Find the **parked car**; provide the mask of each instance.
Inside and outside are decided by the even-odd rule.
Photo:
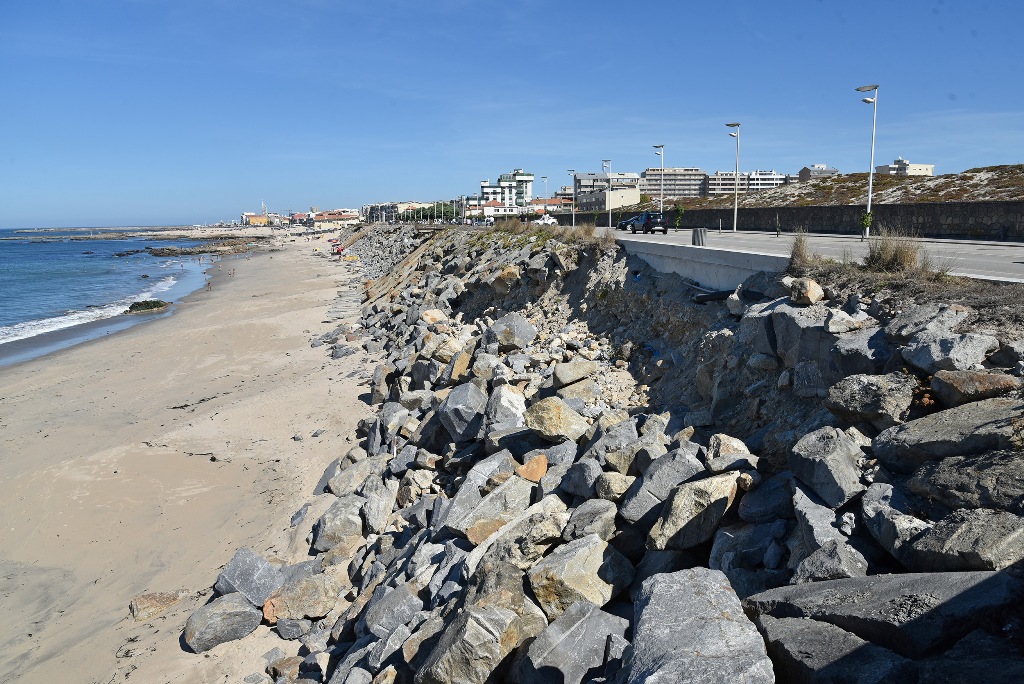
[[[616,226],[618,230],[625,230],[629,228],[642,216],[638,215],[625,219],[619,221]]]
[[[661,212],[644,212],[630,221],[630,231],[635,234],[639,229],[644,233],[653,233],[660,230],[663,234],[668,234],[668,228]]]
[[[553,217],[549,215],[545,215],[533,221],[533,223],[540,225],[558,225],[558,221]]]

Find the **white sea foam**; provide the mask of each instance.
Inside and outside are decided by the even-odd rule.
[[[139,294],[121,299],[112,303],[83,310],[70,311],[60,316],[28,321],[0,328],[0,344],[21,340],[83,324],[111,318],[126,313],[132,302],[154,298],[157,294],[169,290],[176,282],[176,277],[168,276],[161,279]]]

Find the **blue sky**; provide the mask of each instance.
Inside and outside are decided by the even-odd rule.
[[[354,206],[376,201],[447,198],[475,192],[481,180],[518,167],[549,178],[549,190],[568,181],[567,168],[596,172],[609,157],[614,171],[637,171],[659,164],[650,145],[666,144],[666,165],[729,171],[734,164],[734,145],[723,123],[742,121],[741,168],[795,172],[808,163],[828,163],[844,171],[867,171],[872,113],[853,88],[868,83],[880,83],[876,164],[902,156],[915,163],[935,163],[937,173],[1024,161],[1024,93],[1020,62],[1024,3],[906,0],[902,2],[811,0],[718,3],[525,0],[501,3],[463,0],[34,0],[0,3],[0,73],[5,93],[0,108],[0,228],[30,226],[164,225],[229,220],[265,201],[272,211]]]

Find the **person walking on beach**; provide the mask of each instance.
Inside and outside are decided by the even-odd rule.
[[[212,282],[208,281],[207,280],[206,289],[208,291],[212,291]]]

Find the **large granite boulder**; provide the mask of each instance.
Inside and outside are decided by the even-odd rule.
[[[532,430],[551,442],[576,441],[588,430],[589,424],[582,416],[571,408],[561,399],[557,397],[549,397],[533,403],[526,411],[524,416],[526,425]]]
[[[507,427],[519,427],[525,425],[524,414],[526,410],[526,402],[522,391],[510,384],[496,386],[487,401],[485,412],[488,425],[501,425]]]
[[[778,618],[807,618],[832,624],[863,639],[907,657],[918,658],[942,647],[947,647],[964,636],[992,614],[1019,601],[1024,588],[1020,580],[1005,573],[989,572],[959,572],[955,573],[918,573],[868,576],[775,588],[743,600],[748,614]]]
[[[556,618],[577,601],[588,601],[597,606],[602,606],[626,589],[633,580],[634,568],[625,557],[595,533],[560,546],[532,568],[528,573],[529,581],[535,597],[550,620]]]
[[[939,370],[969,370],[982,363],[988,355],[999,348],[998,339],[992,336],[969,333],[960,334],[923,332],[913,337],[901,350],[901,355],[906,362],[926,374],[932,374]]]
[[[784,471],[764,481],[760,485],[744,494],[740,501],[738,508],[738,515],[742,520],[752,523],[763,523],[782,518],[793,518],[793,511],[792,488],[791,482],[793,478],[791,471]]]
[[[202,653],[211,649],[220,644],[242,638],[253,632],[260,623],[263,616],[262,612],[251,604],[242,594],[235,592],[218,598],[195,611],[186,622],[183,637],[186,644],[196,653]]]
[[[850,424],[865,422],[871,423],[876,429],[883,430],[905,422],[908,418],[915,391],[919,383],[913,375],[898,372],[885,375],[851,375],[841,380],[830,388],[824,403],[826,408],[837,417]]]
[[[324,514],[317,521],[312,528],[313,540],[313,548],[317,551],[328,551],[340,545],[353,551],[363,542],[364,524],[361,511],[366,501],[363,497],[356,495],[347,495],[338,498]]]
[[[952,572],[974,570],[998,570],[1011,566],[1024,558],[1024,518],[1012,513],[987,509],[960,509],[951,514],[914,539],[910,544],[909,556],[912,560],[912,569],[919,572]]]
[[[271,625],[280,620],[288,620],[317,619],[325,616],[339,603],[339,597],[343,595],[349,586],[348,578],[342,575],[337,566],[333,566],[326,571],[308,576],[300,576],[289,580],[262,604],[264,617]]]
[[[897,343],[905,343],[915,336],[923,332],[935,333],[951,331],[968,319],[972,313],[971,309],[960,305],[939,303],[929,303],[921,305],[911,305],[891,319],[885,327],[885,333],[890,340]]]
[[[476,439],[481,436],[488,399],[488,395],[473,383],[465,383],[452,389],[440,406],[437,412],[441,422],[451,436],[452,440],[458,443]]]
[[[543,612],[523,592],[523,573],[509,564],[489,563],[480,567],[468,592],[464,606],[447,625],[418,669],[414,680],[416,684],[450,684],[454,682],[480,684],[497,679],[495,672],[509,654],[525,640],[538,635],[548,626]]]
[[[256,606],[262,606],[269,596],[285,583],[286,578],[277,565],[271,563],[248,548],[242,548],[237,550],[225,568],[219,575],[214,587],[220,594],[228,594],[235,591],[239,592],[251,603]]]
[[[923,464],[908,482],[909,490],[917,494],[937,500],[952,508],[989,508],[1005,510],[1024,515],[1024,452],[1016,450],[1003,450],[968,456],[952,456],[944,459]]]
[[[484,345],[497,344],[501,353],[526,348],[536,338],[537,330],[527,319],[520,314],[513,312],[501,317],[484,332],[483,341]]]
[[[743,682],[747,684],[770,683],[775,681],[772,664],[767,655],[764,642],[752,623],[748,620],[725,574],[701,567],[667,574],[658,574],[644,582],[634,605],[634,634],[631,646],[627,649],[618,679],[623,684],[639,684],[645,682],[687,682],[696,683]]]
[[[873,441],[874,455],[887,467],[898,472],[910,473],[925,462],[952,456],[978,454],[986,451],[1011,448],[1015,431],[1024,412],[1024,400],[1013,398],[993,398],[945,410],[883,431]]]
[[[705,466],[697,459],[698,445],[688,441],[678,449],[668,453],[653,461],[641,477],[637,478],[623,496],[618,512],[625,520],[649,527],[661,512],[662,504],[677,486],[693,478],[702,477],[706,474]]]
[[[767,644],[767,652],[771,658],[780,681],[791,682],[809,682],[837,684],[844,682],[856,682],[860,684],[889,684],[900,680],[901,668],[911,661],[885,648],[875,645],[831,624],[813,620],[762,616],[755,621]]]
[[[1020,388],[1022,382],[1017,378],[1002,372],[966,370],[939,370],[932,377],[931,388],[940,405],[945,408],[952,408],[963,404],[1004,395]]]
[[[573,604],[529,644],[511,673],[510,681],[516,684],[548,684],[554,682],[573,684],[591,681],[602,673],[609,637],[623,639],[630,624],[627,620],[604,612],[589,602],[580,601]]]
[[[842,431],[832,427],[823,427],[804,436],[793,447],[789,456],[789,467],[796,477],[813,490],[830,508],[837,508],[867,489],[860,481],[861,474],[860,461],[863,455],[859,445]]]
[[[930,528],[930,524],[912,515],[910,501],[901,491],[886,483],[874,483],[868,488],[861,501],[863,521],[870,534],[879,544],[905,567],[910,568],[913,564],[909,554],[910,544],[919,536]]]
[[[657,549],[685,549],[695,546],[711,539],[725,514],[732,504],[738,491],[737,473],[731,472],[700,480],[683,483],[676,488],[663,506],[661,514],[651,529],[647,547]]]

